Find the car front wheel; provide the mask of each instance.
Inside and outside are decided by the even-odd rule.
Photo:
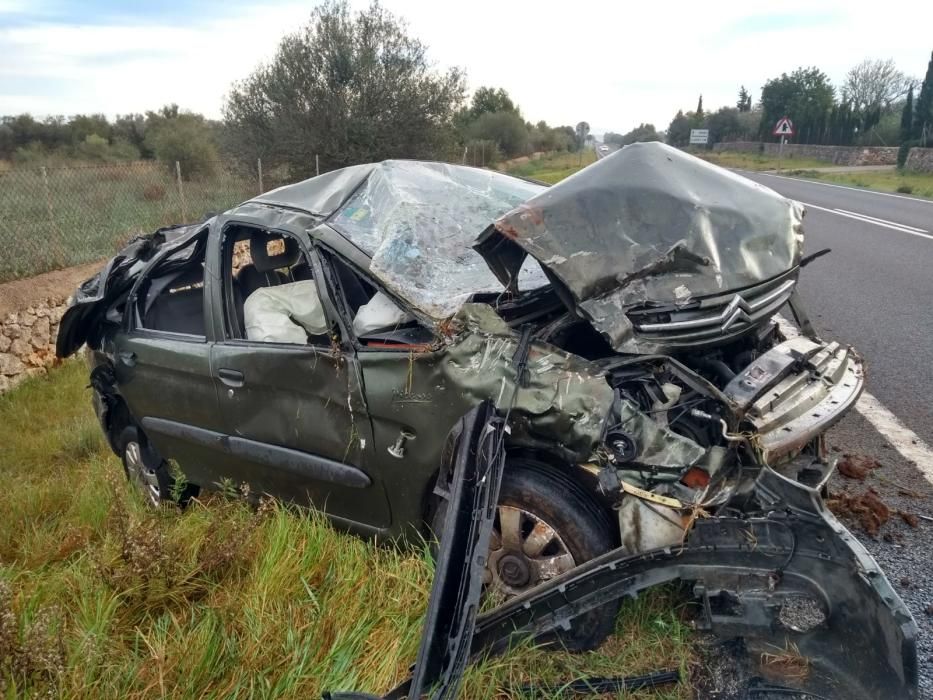
[[[157,508],[166,503],[175,503],[172,492],[175,481],[169,471],[168,463],[156,455],[135,426],[128,426],[123,429],[118,438],[117,444],[127,478],[148,505]],[[191,495],[191,487],[187,486],[178,504],[183,504]]]
[[[491,540],[487,567],[484,573],[485,595],[497,603],[526,591],[616,547],[612,521],[592,496],[570,477],[543,462],[526,457],[510,457],[506,463]],[[569,629],[541,642],[556,641],[568,650],[579,651],[596,648],[613,630],[619,605],[616,601],[577,618]],[[440,508],[434,519],[435,533],[443,522],[445,508]]]

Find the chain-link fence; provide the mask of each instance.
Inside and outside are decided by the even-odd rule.
[[[162,226],[200,220],[208,213],[219,213],[257,194],[288,183],[287,175],[280,169],[264,172],[262,161],[239,169],[228,163],[209,163],[197,177],[188,178],[182,165],[175,163],[171,168],[155,160],[56,167],[16,167],[0,172],[0,283],[109,257],[134,236],[151,232]],[[438,160],[490,168],[500,156],[493,142],[476,141],[438,156]]]
[[[212,163],[196,178],[187,179],[179,163],[170,168],[153,160],[84,166],[27,168],[14,168],[0,173],[0,282],[32,276],[43,272],[106,258],[134,236],[151,232],[163,225],[201,220],[207,212],[217,213],[281,183],[261,182],[261,166],[243,170],[232,169],[228,164]]]

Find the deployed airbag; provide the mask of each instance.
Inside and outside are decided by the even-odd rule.
[[[252,341],[306,344],[309,335],[325,335],[328,330],[326,318],[317,291],[316,284],[312,279],[270,287],[261,288],[252,293],[244,302],[244,318],[248,340]]]
[[[365,336],[376,331],[394,328],[414,320],[413,316],[401,309],[387,296],[381,292],[377,292],[370,301],[359,308],[353,322],[354,333],[359,337]]]

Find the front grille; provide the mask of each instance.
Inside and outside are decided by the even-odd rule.
[[[791,297],[796,281],[796,270],[750,288],[693,301],[683,306],[656,307],[635,309],[627,312],[639,338],[664,343],[688,343],[737,336],[772,316]]]

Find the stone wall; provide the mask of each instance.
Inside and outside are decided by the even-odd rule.
[[[922,148],[916,147],[909,150],[905,166],[906,170],[921,172],[933,172],[933,148]]]
[[[67,306],[66,300],[61,298],[51,298],[36,303],[21,311],[8,314],[4,319],[0,320],[0,393],[5,392],[27,377],[45,372],[47,368],[55,362],[55,341],[60,320]]]
[[[797,144],[784,144],[783,156],[791,161],[795,158],[815,159],[841,166],[886,165],[896,165],[898,147],[870,147]],[[757,153],[761,152],[770,156],[777,156],[780,144],[771,142],[720,142],[713,145],[713,151],[725,151]]]

